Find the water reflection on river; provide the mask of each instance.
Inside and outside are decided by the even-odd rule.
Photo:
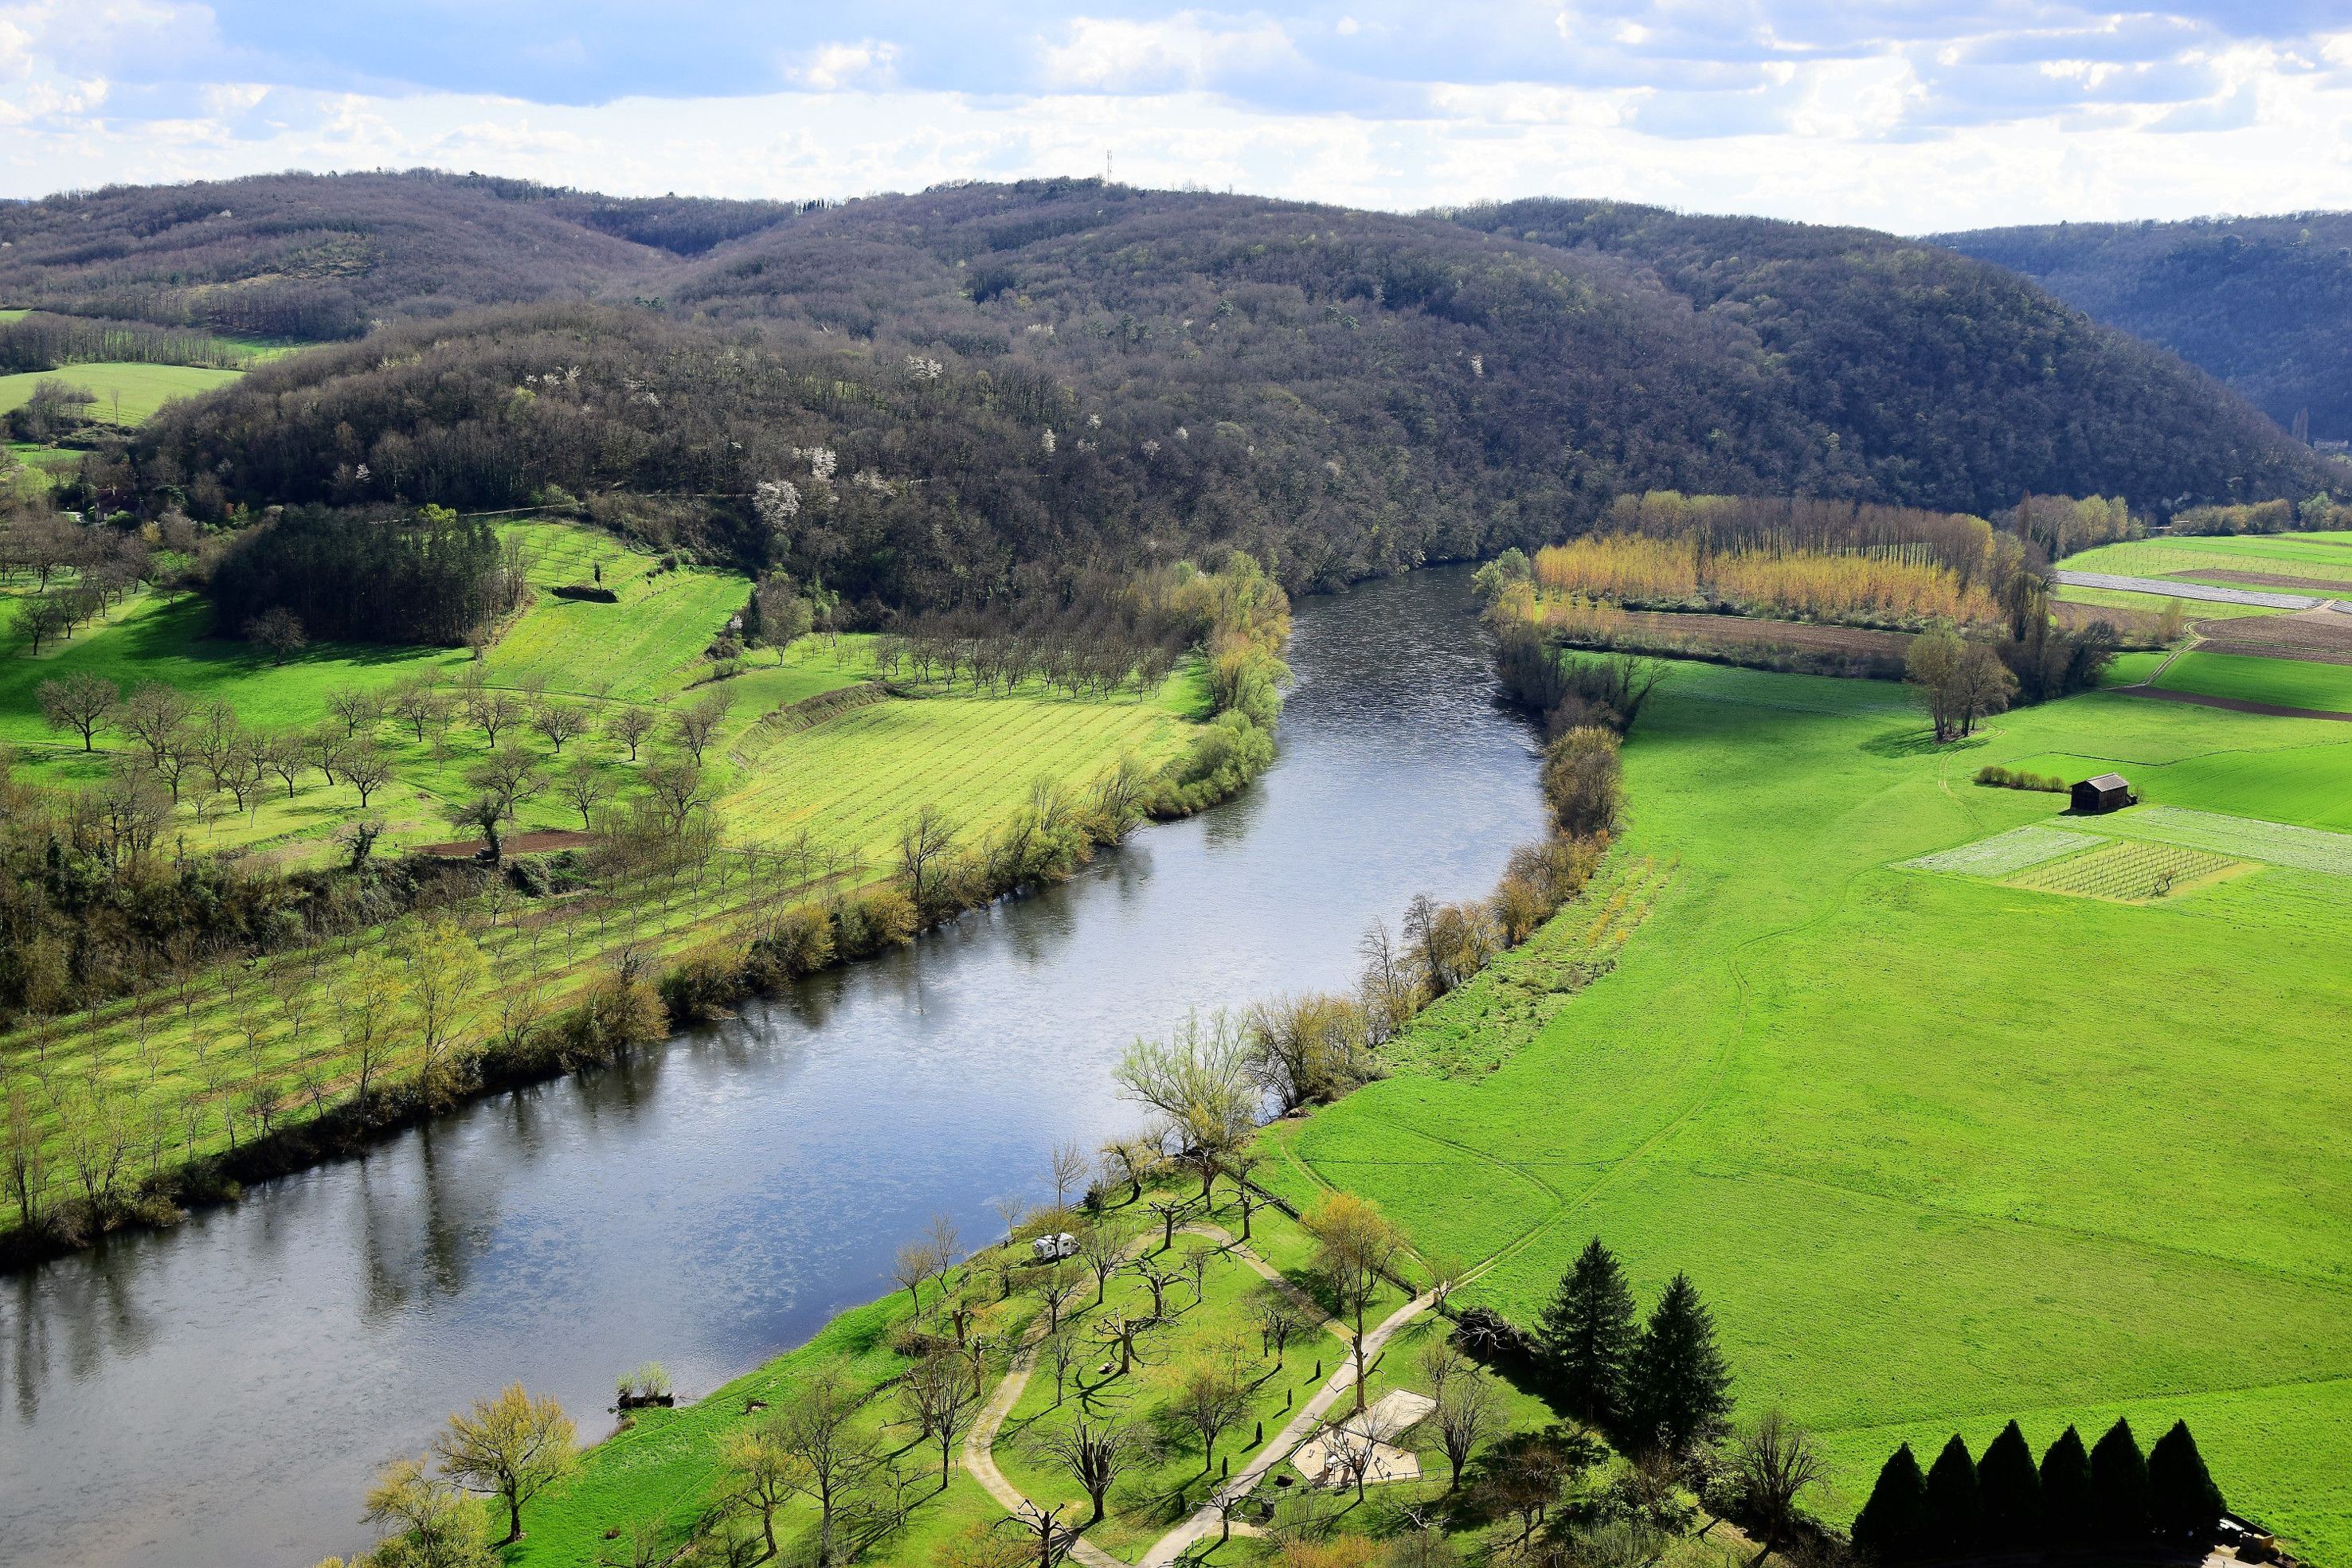
[[[1350,980],[1359,931],[1423,889],[1449,897],[1484,891],[1540,818],[1530,735],[1495,703],[1461,571],[1449,569],[1300,604],[1280,762],[1245,795],[1192,821],[1146,830],[1065,887],[977,914],[897,955],[833,973],[621,1066],[481,1102],[354,1159],[282,1180],[165,1233],[129,1237],[0,1283],[0,1560],[34,1563],[306,1563],[365,1543],[356,1500],[377,1461],[420,1447],[447,1410],[518,1375],[602,1429],[615,1373],[658,1357],[689,1396],[809,1335],[834,1310],[880,1293],[890,1251],[938,1208],[952,1211],[969,1239],[989,1235],[998,1193],[1035,1189],[1042,1152],[1057,1138],[1097,1139],[1136,1119],[1112,1094],[1106,1070],[1127,1040],[1202,1009]]]

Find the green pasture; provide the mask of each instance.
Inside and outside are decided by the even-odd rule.
[[[2352,878],[2273,864],[2135,905],[1910,870],[1898,864],[2058,818],[2065,798],[1968,783],[1985,762],[2067,775],[2120,769],[2149,802],[2309,827],[2352,829],[2352,726],[2232,714],[2101,692],[2000,716],[1969,744],[1938,748],[1889,685],[1684,664],[1646,708],[1626,750],[1629,824],[1615,853],[1680,862],[1615,964],[1486,1071],[1402,1071],[1326,1110],[1278,1144],[1293,1193],[1327,1182],[1375,1197],[1426,1243],[1460,1257],[1505,1256],[1473,1293],[1531,1322],[1577,1248],[1596,1232],[1622,1253],[1643,1297],[1686,1270],[1712,1303],[1748,1414],[1777,1402],[1825,1436],[1836,1458],[1834,1517],[1857,1509],[1895,1436],[1990,1431],[2014,1415],[2034,1431],[2127,1407],[2147,1438],[2186,1416],[2230,1498],[2327,1563],[2352,1560],[2352,1091],[2339,1067],[2352,968],[2319,959],[2314,938],[2352,916]]]
[[[2178,657],[2154,683],[2163,688],[2319,711],[2352,713],[2352,666],[2195,650]]]
[[[2340,541],[2344,535],[2302,534],[2165,538],[2101,546],[2066,558],[2062,566],[2067,570],[2147,577],[2177,575],[2190,580],[2201,572],[2218,569],[2342,580],[2352,587],[2352,555]]]
[[[1192,732],[1182,706],[1189,688],[1174,679],[1156,696],[1128,690],[1105,702],[1020,695],[1000,697],[942,696],[889,700],[849,711],[811,729],[744,741],[760,746],[738,772],[740,782],[719,805],[730,820],[760,823],[762,834],[781,838],[805,829],[827,849],[865,852],[870,864],[888,852],[900,821],[925,804],[940,804],[975,836],[1006,819],[1028,802],[1032,779],[1047,773],[1075,791],[1130,751],[1155,766],[1177,756]]]
[[[92,362],[71,364],[58,370],[0,376],[0,412],[15,409],[29,400],[36,383],[45,380],[61,380],[96,393],[99,402],[88,407],[92,417],[107,423],[139,423],[173,399],[193,396],[235,381],[243,372],[204,368],[136,363]]]

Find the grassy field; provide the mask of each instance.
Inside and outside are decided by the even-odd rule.
[[[1988,761],[2074,777],[2119,768],[2150,803],[2316,828],[2352,829],[2352,735],[2337,724],[2249,716],[2100,693],[2003,716],[1969,746],[1937,749],[1887,685],[1684,665],[1647,708],[1626,752],[1631,821],[1618,854],[1680,861],[1648,917],[1601,972],[1512,1051],[1465,1071],[1412,1070],[1370,1086],[1281,1139],[1295,1192],[1325,1181],[1374,1197],[1427,1242],[1465,1258],[1512,1249],[1476,1294],[1530,1320],[1577,1247],[1596,1231],[1624,1256],[1643,1293],[1687,1269],[1713,1304],[1749,1413],[1777,1401],[1823,1434],[1838,1461],[1831,1513],[1849,1517],[1895,1440],[1989,1434],[2014,1415],[2038,1437],[2126,1409],[2144,1433],[2188,1416],[2228,1497],[2333,1564],[2352,1560],[2352,1089],[2339,1069],[2352,969],[2315,958],[2314,937],[2352,915],[2352,877],[2274,864],[2135,904],[1900,865],[2058,818],[2064,798],[1969,785]],[[2084,825],[2116,837],[2149,808]]]
[[[922,806],[939,807],[974,838],[1024,803],[1039,778],[1075,797],[1130,753],[1153,767],[1181,752],[1204,700],[1198,672],[1183,670],[1156,691],[1072,699],[1030,685],[1002,697],[925,688],[785,732],[761,723],[772,711],[872,677],[867,637],[803,638],[788,651],[758,650],[739,676],[714,683],[701,652],[749,591],[741,577],[691,569],[662,572],[600,536],[526,524],[547,547],[539,569],[550,582],[584,579],[600,559],[621,604],[583,604],[542,595],[485,661],[488,687],[535,701],[534,687],[587,707],[598,726],[555,753],[520,720],[499,738],[537,753],[548,772],[586,759],[624,794],[655,758],[676,749],[667,724],[631,758],[603,728],[624,706],[725,695],[731,707],[705,759],[729,852],[689,875],[460,910],[463,946],[483,961],[465,1026],[473,1039],[489,1035],[511,1003],[560,1007],[627,948],[660,966],[713,938],[740,944],[758,906],[822,899],[888,876],[898,823]],[[95,1099],[188,1124],[153,1145],[157,1161],[215,1153],[235,1140],[222,1114],[268,1085],[286,1096],[276,1114],[297,1123],[350,1096],[356,1061],[327,1015],[362,954],[415,961],[417,934],[408,923],[201,974],[157,1013],[120,999],[0,1038],[0,1062],[37,1066],[52,1110],[42,1124],[57,1137],[67,1101]],[[0,634],[0,741],[16,747],[18,778],[39,785],[79,785],[100,779],[134,742],[102,730],[95,754],[45,727],[36,695],[44,679],[93,673],[126,690],[149,680],[230,704],[247,727],[310,730],[329,723],[328,693],[436,673],[454,683],[469,666],[467,650],[318,644],[278,667],[241,642],[210,638],[206,606],[147,597],[36,656],[12,626]],[[486,733],[462,717],[425,735],[391,715],[370,727],[395,772],[363,811],[354,787],[307,768],[289,788],[274,776],[239,809],[191,769],[156,848],[164,856],[238,851],[253,864],[314,865],[343,858],[337,830],[367,814],[386,821],[378,853],[474,836],[451,827],[446,808],[470,791],[464,776],[491,750]],[[511,831],[584,826],[578,810],[544,787],[519,800]]]
[[[2319,711],[2352,713],[2352,666],[2200,651],[2184,653],[2171,664],[2154,683],[2163,688]]]
[[[2343,582],[2352,591],[2352,552],[2326,534],[2162,538],[2103,546],[2067,558],[2060,564],[2066,570],[2145,577],[2175,576],[2197,581],[2214,570],[2263,573]]]
[[[95,392],[99,401],[88,408],[92,418],[131,425],[141,423],[173,399],[195,395],[234,381],[242,372],[205,368],[131,363],[91,362],[73,364],[53,371],[25,372],[0,377],[0,413],[16,408],[27,402],[37,382],[56,378]]]

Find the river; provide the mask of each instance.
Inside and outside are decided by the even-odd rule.
[[[1108,1070],[1136,1034],[1161,1034],[1188,1010],[1351,983],[1360,930],[1424,890],[1446,898],[1483,894],[1542,820],[1531,731],[1497,705],[1462,570],[1446,568],[1298,604],[1279,761],[1237,799],[1186,822],[1146,828],[1063,886],[982,911],[884,958],[836,970],[614,1067],[481,1100],[359,1156],[269,1183],[167,1231],[125,1235],[0,1283],[0,1562],[47,1564],[306,1565],[369,1542],[358,1499],[378,1462],[422,1448],[446,1412],[514,1378],[561,1398],[588,1437],[604,1432],[615,1374],[658,1358],[689,1397],[807,1338],[833,1312],[885,1292],[889,1255],[938,1209],[954,1215],[969,1245],[992,1238],[998,1194],[1042,1192],[1045,1153],[1058,1139],[1098,1140],[1141,1120],[1114,1092]]]

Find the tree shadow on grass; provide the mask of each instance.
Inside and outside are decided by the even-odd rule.
[[[1989,744],[1990,737],[1981,734],[1945,742],[1937,742],[1931,727],[1906,727],[1889,730],[1860,744],[1859,749],[1874,756],[1895,758],[1975,749]]]

